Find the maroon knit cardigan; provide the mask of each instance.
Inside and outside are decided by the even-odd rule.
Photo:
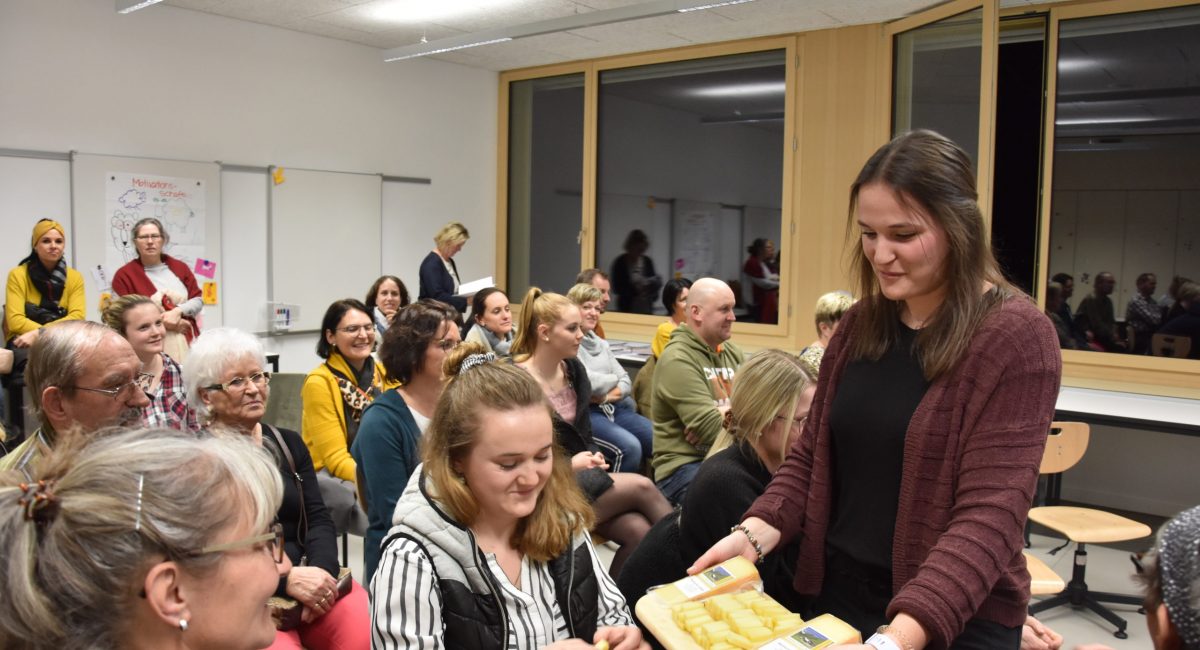
[[[1062,359],[1053,325],[1028,298],[1016,297],[1005,300],[984,319],[962,361],[931,384],[913,415],[906,433],[892,560],[894,598],[888,606],[887,617],[903,612],[916,618],[930,635],[928,648],[947,648],[974,616],[1012,627],[1023,623],[1030,594],[1030,580],[1023,557],[1023,531],[1059,389]],[[752,506],[744,517],[759,517],[782,532],[780,545],[798,539],[800,552],[793,586],[800,595],[818,595],[824,574],[825,539],[831,516],[833,485],[829,422],[831,405],[846,362],[846,345],[862,302],[845,315],[823,359],[817,390],[805,430],[763,495]]]

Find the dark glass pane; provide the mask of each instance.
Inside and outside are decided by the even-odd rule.
[[[546,290],[564,292],[569,288],[580,268],[581,260],[578,238],[582,221],[583,110],[584,104],[583,73],[513,82],[510,86],[509,124],[507,289],[513,303],[519,302],[529,286],[539,286]]]
[[[777,257],[748,263],[747,249],[756,239],[769,240],[776,251],[780,241],[786,80],[786,51],[777,50],[603,71],[600,75],[598,139],[598,184],[596,264],[612,276],[613,301],[608,309],[640,313],[666,313],[661,303],[661,283],[673,277],[715,277],[740,286],[744,304],[738,319],[777,323],[778,287]],[[755,291],[751,286],[754,275],[764,284]]]
[[[1200,357],[1200,298],[1188,301],[1185,295],[1200,288],[1173,282],[1174,277],[1200,279],[1200,51],[1200,8],[1195,6],[1061,21],[1059,48],[1049,272],[1072,275],[1073,293],[1060,308],[1064,324],[1075,327],[1074,343],[1086,349],[1139,354],[1152,353],[1155,335],[1191,335],[1191,358]],[[1184,347],[1178,339],[1170,348],[1178,352]]]
[[[998,64],[995,139],[995,155],[991,220],[993,248],[1006,278],[1033,295],[1036,276],[1040,219],[1040,195],[1042,151],[1045,43],[1046,17],[1007,19],[1001,22]]]
[[[895,35],[894,46],[893,135],[916,129],[930,129],[938,132],[954,141],[968,153],[973,161],[977,161],[981,59],[982,49],[982,9],[977,9]]]

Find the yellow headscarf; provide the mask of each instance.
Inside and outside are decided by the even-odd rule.
[[[52,229],[58,230],[63,236],[65,243],[65,230],[61,224],[56,221],[49,219],[42,219],[34,226],[31,244],[31,248],[36,246],[37,243],[45,233]]]

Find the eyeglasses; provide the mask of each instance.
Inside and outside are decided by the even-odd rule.
[[[266,543],[276,564],[282,564],[285,549],[283,527],[281,523],[274,523],[267,533],[229,542],[204,547],[188,556],[194,557],[231,551],[253,546],[260,543]]]
[[[66,388],[104,394],[115,400],[121,401],[127,399],[133,395],[135,391],[148,392],[154,378],[152,374],[139,372],[134,380],[126,383],[114,388],[96,388],[73,385],[64,387]]]
[[[806,421],[808,416],[806,414],[804,417],[792,419],[790,422],[792,427],[798,429],[802,429]],[[788,418],[781,416],[777,416],[775,420],[784,422],[785,424],[788,422]]]
[[[260,388],[270,385],[271,373],[267,372],[258,372],[246,377],[236,377],[223,384],[214,384],[202,387],[207,390],[219,390],[227,392],[242,392],[246,390],[251,382]]]
[[[163,239],[163,236],[160,234],[148,234],[144,235],[138,235],[133,239],[140,241],[154,241]]]
[[[338,328],[335,330],[353,336],[357,336],[360,332],[364,332],[368,334],[374,334],[375,330],[374,324],[363,324],[359,325],[354,325]]]
[[[442,350],[447,352],[455,349],[463,342],[459,340],[442,339],[434,342],[434,344]]]

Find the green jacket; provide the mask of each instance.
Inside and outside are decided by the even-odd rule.
[[[736,369],[744,359],[743,352],[734,344],[725,341],[715,352],[685,324],[675,329],[656,366],[653,378],[651,417],[654,428],[654,449],[652,462],[657,482],[672,475],[679,467],[692,462],[702,461],[709,448],[723,428],[723,420],[716,406],[727,403]],[[694,433],[699,438],[699,446],[691,445],[685,438],[685,429]]]

